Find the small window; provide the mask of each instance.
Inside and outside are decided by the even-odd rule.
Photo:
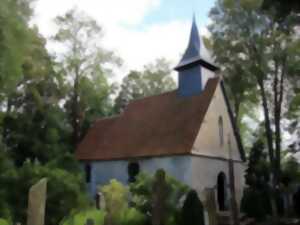
[[[224,135],[223,120],[221,116],[219,116],[218,124],[219,130],[219,134],[220,146],[223,146],[224,144]]]
[[[131,183],[136,181],[136,177],[139,173],[140,172],[140,168],[138,162],[130,162],[128,165],[128,173],[129,179],[128,177],[128,182]]]
[[[89,183],[90,183],[91,179],[91,165],[90,164],[86,164],[85,167],[85,174],[86,182]]]

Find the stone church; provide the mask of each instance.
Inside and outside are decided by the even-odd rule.
[[[240,201],[244,184],[245,157],[239,133],[234,122],[232,113],[222,80],[218,73],[218,68],[210,62],[201,56],[201,43],[195,19],[192,25],[188,46],[181,60],[175,69],[178,73],[178,88],[173,91],[132,101],[119,116],[96,120],[76,150],[76,157],[84,164],[86,175],[86,181],[91,194],[95,196],[98,186],[107,183],[114,178],[126,184],[132,180],[141,171],[153,174],[156,170],[162,168],[170,175],[193,188],[198,192],[200,198],[204,198],[204,192],[206,188],[215,190],[219,210],[225,210],[228,204],[229,186],[229,159],[233,160],[235,190],[238,202]],[[129,170],[133,171],[130,176]]]

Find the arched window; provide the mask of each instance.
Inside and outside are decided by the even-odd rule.
[[[140,171],[140,168],[138,162],[130,162],[128,165],[128,177],[129,175],[128,181],[129,183],[134,182],[135,182],[136,178],[136,177]]]
[[[223,146],[224,142],[224,134],[223,121],[222,116],[219,116],[218,123],[219,130],[219,134],[220,146]]]
[[[90,183],[91,179],[91,166],[88,162],[88,164],[85,164],[85,174],[86,182],[89,183]]]

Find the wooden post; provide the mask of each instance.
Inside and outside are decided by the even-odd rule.
[[[239,210],[237,204],[236,197],[235,182],[234,167],[234,163],[232,157],[232,151],[230,137],[229,135],[228,139],[229,157],[228,163],[229,169],[229,181],[231,197],[231,207],[233,223],[235,225],[239,225]]]

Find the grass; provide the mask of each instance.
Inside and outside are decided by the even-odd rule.
[[[9,225],[7,221],[3,219],[0,218],[0,225]]]

